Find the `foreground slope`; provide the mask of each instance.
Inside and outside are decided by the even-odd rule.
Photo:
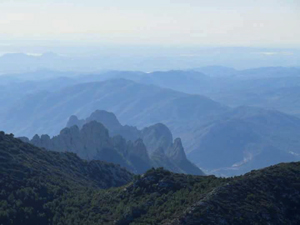
[[[116,165],[97,161],[93,161],[87,162],[82,160],[73,153],[61,153],[43,150],[14,138],[12,135],[5,135],[2,131],[0,134],[0,169],[1,173],[0,180],[1,191],[0,196],[0,224],[15,224],[47,224],[48,219],[54,216],[52,207],[55,207],[55,202],[62,198],[68,193],[73,191],[114,187],[123,185],[132,180],[132,174]]]
[[[233,224],[300,224],[300,162],[295,163],[284,163],[261,170],[253,171],[243,176],[231,179],[231,181],[215,189],[188,209],[179,219],[175,219],[171,224],[175,225],[182,224],[222,224],[226,225]]]
[[[93,224],[87,221],[98,221],[94,224],[115,224],[121,225],[132,224],[161,224],[170,225],[187,224],[191,225],[222,224],[299,224],[300,220],[300,163],[291,163],[287,164],[281,164],[261,170],[252,172],[243,176],[235,178],[217,178],[213,176],[206,177],[176,174],[160,169],[151,170],[122,189],[113,189],[103,192],[95,192],[73,200],[68,204],[84,206],[81,210],[68,205],[66,209],[67,217],[71,217],[80,224]],[[88,217],[90,212],[98,212]]]
[[[86,224],[117,224],[121,225],[130,224],[268,224],[300,224],[300,162],[294,163],[279,164],[262,170],[254,171],[243,176],[232,178],[218,178],[214,176],[196,176],[171,173],[162,169],[154,169],[147,171],[144,175],[138,176],[131,182],[120,188],[101,189],[103,187],[114,186],[131,181],[131,175],[118,167],[112,165],[95,162],[101,168],[106,169],[105,173],[100,170],[90,170],[90,164],[80,160],[73,154],[49,152],[37,148],[1,133],[0,137],[1,153],[1,175],[0,212],[0,224]],[[114,177],[119,175],[119,179],[124,176],[128,178],[114,185],[103,185],[103,181],[113,180],[108,171],[113,168],[115,172]]]

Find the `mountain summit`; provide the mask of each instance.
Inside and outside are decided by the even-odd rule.
[[[143,173],[152,167],[163,167],[171,171],[178,173],[182,173],[198,175],[204,175],[204,173],[187,159],[180,139],[178,138],[173,142],[172,132],[163,124],[158,124],[139,130],[135,127],[129,126],[122,126],[114,114],[103,110],[97,110],[90,115],[87,119],[79,119],[75,116],[71,116],[67,124],[67,128],[63,129],[60,134],[51,138],[47,135],[38,136],[36,134],[31,141],[23,139],[37,146],[56,151],[65,151],[74,152],[84,159],[90,160],[97,159],[118,164],[135,173]]]

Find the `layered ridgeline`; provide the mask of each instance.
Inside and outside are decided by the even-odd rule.
[[[172,90],[151,85],[146,85],[123,79],[117,79],[101,82],[84,83],[70,86],[54,92],[48,90],[29,95],[21,93],[25,90],[21,86],[14,88],[1,89],[0,101],[1,105],[0,112],[0,121],[1,129],[19,136],[31,137],[35,134],[57,135],[65,125],[70,115],[75,114],[80,118],[85,118],[98,109],[104,109],[115,113],[118,117],[122,124],[129,124],[141,128],[158,123],[167,124],[175,137],[180,137],[185,148],[187,157],[190,160],[208,174],[212,174],[228,176],[239,175],[252,170],[281,162],[298,161],[300,156],[300,119],[294,116],[279,112],[275,110],[252,107],[244,107],[230,108],[203,96],[187,94]],[[154,73],[148,75],[158,81],[153,84],[172,84],[172,75],[181,77],[177,82],[183,77],[200,90],[206,85],[197,86],[194,79],[204,79],[208,77],[192,73],[168,71],[164,73]],[[267,87],[268,81],[253,83],[253,90],[259,90],[260,86]],[[297,95],[290,93],[292,106],[297,108],[298,100]],[[136,131],[132,129],[131,133],[122,132],[125,138],[130,138]],[[18,101],[13,101],[8,95],[18,93]],[[272,86],[284,86],[285,82],[276,81]],[[243,86],[235,85],[242,90],[248,82],[243,80]],[[236,92],[232,99],[240,98],[240,93]],[[297,84],[296,81],[289,80],[287,85]],[[247,97],[261,95],[255,91]],[[278,99],[274,95],[271,99]],[[298,92],[300,88],[294,87]],[[130,78],[130,72],[126,72]],[[176,88],[173,84],[170,88]],[[9,103],[10,107],[4,106]],[[95,79],[102,77],[98,75]],[[214,87],[215,91],[220,89]]]
[[[212,173],[216,175],[227,176],[239,175],[250,171],[254,169],[262,168],[282,162],[300,161],[300,119],[296,117],[274,110],[270,110],[253,107],[243,106],[229,110],[217,119],[213,121],[209,121],[206,125],[193,129],[194,136],[186,139],[190,144],[187,148],[187,155],[189,159],[201,168],[205,168],[205,172],[209,174]]]
[[[279,164],[262,170],[254,171],[243,176],[232,178],[217,178],[213,176],[196,176],[172,173],[162,169],[151,169],[141,176],[136,176],[132,181],[132,175],[119,167],[114,165],[96,161],[88,162],[82,160],[72,153],[61,153],[43,150],[14,138],[10,135],[0,134],[0,183],[1,187],[0,198],[0,224],[10,225],[15,224],[31,225],[35,224],[56,225],[60,224],[69,225],[117,224],[121,225],[130,224],[168,224],[177,225],[182,224],[189,225],[204,224],[300,224],[300,163]],[[126,186],[104,189],[110,187],[126,184]]]
[[[102,82],[81,83],[76,85],[71,85],[54,92],[48,89],[30,94],[23,94],[19,92],[20,96],[8,107],[6,107],[0,120],[2,129],[17,136],[26,136],[31,137],[36,134],[41,134],[46,133],[50,135],[56,135],[65,124],[71,114],[76,113],[79,117],[84,118],[88,117],[91,113],[98,109],[103,109],[115,113],[123,124],[128,124],[136,126],[140,128],[161,122],[165,124],[173,130],[180,130],[189,120],[200,121],[205,121],[227,110],[227,107],[204,96],[191,95],[168,89],[157,87],[153,85],[146,85],[123,79],[115,79]],[[9,88],[3,95],[7,94],[10,90]],[[20,85],[17,90],[22,90]]]
[[[158,124],[139,130],[135,127],[127,126],[122,126],[114,114],[104,111],[97,110],[89,117],[85,120],[80,120],[75,116],[71,116],[66,128],[61,131],[60,134],[52,138],[47,135],[38,136],[36,134],[30,141],[25,138],[20,138],[24,141],[50,150],[74,152],[83,159],[91,160],[96,159],[119,164],[124,167],[135,173],[143,173],[147,170],[153,167],[163,167],[168,170],[178,173],[182,173],[198,175],[204,175],[204,173],[187,159],[180,138],[177,138],[173,143],[173,136],[169,129],[164,124]]]

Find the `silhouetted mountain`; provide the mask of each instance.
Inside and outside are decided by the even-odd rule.
[[[97,110],[91,114],[87,119],[83,119],[79,120],[75,115],[72,115],[69,119],[67,123],[67,127],[70,127],[75,125],[81,128],[83,125],[92,121],[97,121],[103,124],[109,131],[111,136],[120,135],[126,139],[126,140],[130,140],[134,141],[141,137],[140,132],[136,127],[130,126],[126,126],[128,125],[122,126],[121,124],[113,113],[105,111],[106,110]]]
[[[120,149],[124,148],[129,149],[127,152],[135,149],[134,145],[140,146],[134,153],[132,157],[136,154],[140,156],[140,159],[134,159],[126,157],[133,165],[138,161],[142,161],[144,166],[148,169],[150,168],[150,164],[156,167],[163,167],[171,171],[180,173],[195,174],[199,175],[203,174],[200,170],[187,159],[180,138],[176,139],[173,144],[173,137],[171,131],[163,124],[159,123],[143,129],[139,131],[136,127],[126,126],[122,126],[114,114],[103,110],[97,110],[84,120],[79,120],[75,115],[71,116],[67,124],[67,128],[75,125],[81,127],[92,121],[97,121],[103,124],[108,128],[110,133],[112,136],[119,135],[130,141],[138,140],[133,143],[128,145],[131,147],[120,146]],[[146,156],[147,153],[153,161],[151,163]],[[101,160],[105,160],[105,158],[100,158]],[[146,151],[146,154],[142,153]]]
[[[148,151],[151,155],[156,149],[161,148],[165,150],[169,149],[172,145],[173,141],[173,136],[171,132],[168,127],[161,123],[159,123],[148,127],[146,127],[140,131],[140,134],[144,142],[147,147]]]
[[[151,163],[145,147],[138,141],[134,142],[126,141],[121,137],[116,138],[112,138],[109,136],[109,132],[102,124],[95,121],[91,121],[83,125],[81,129],[76,126],[71,126],[73,127],[63,129],[60,134],[51,138],[47,135],[43,135],[40,137],[36,134],[29,143],[51,150],[58,151],[66,151],[75,153],[80,157],[87,160],[100,160],[113,163],[118,164],[136,173],[142,173],[151,168]],[[139,166],[137,162],[142,163]]]
[[[167,150],[170,156],[167,158],[172,162],[172,166],[169,166],[169,161],[164,160],[160,160],[160,163],[154,162],[150,159],[147,149],[141,138],[134,141],[130,140],[126,141],[121,135],[116,132],[114,137],[109,137],[109,132],[100,122],[105,120],[107,124],[118,124],[121,126],[114,114],[103,111],[95,111],[89,118],[97,119],[99,122],[86,120],[81,129],[79,129],[76,125],[63,129],[58,136],[51,138],[47,135],[42,135],[40,138],[37,134],[30,141],[25,138],[19,138],[22,140],[43,148],[56,151],[63,151],[74,152],[83,159],[92,160],[100,160],[117,164],[122,166],[135,173],[143,173],[147,170],[153,167],[164,167],[174,172],[201,175],[203,175],[203,172],[189,161],[187,160],[182,145],[178,151],[178,148],[171,146],[173,139]],[[176,155],[179,150],[183,152],[175,159],[170,153]],[[72,121],[74,122],[74,116],[71,116],[68,124],[70,125]],[[157,147],[165,147],[163,144]],[[109,121],[107,118],[114,119]],[[121,129],[121,131],[126,131],[125,129]],[[166,166],[163,162],[166,161]]]
[[[76,115],[72,115],[69,119],[67,123],[67,127],[71,127],[75,125],[82,129],[83,125],[92,121],[97,121],[103,124],[109,131],[111,136],[120,135],[127,140],[131,140],[133,141],[142,138],[146,146],[149,153],[150,154],[155,150],[160,147],[166,149],[171,146],[173,141],[173,137],[171,132],[168,127],[161,123],[156,124],[145,128],[139,131],[136,127],[126,125],[122,126],[115,115],[113,113],[102,110],[97,110],[91,114],[87,119],[83,119],[79,120]]]

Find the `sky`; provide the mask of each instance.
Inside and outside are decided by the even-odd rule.
[[[0,40],[34,40],[67,41],[93,43],[131,44],[155,44],[211,46],[249,46],[282,47],[300,47],[300,0],[150,0],[58,0],[0,0]]]

